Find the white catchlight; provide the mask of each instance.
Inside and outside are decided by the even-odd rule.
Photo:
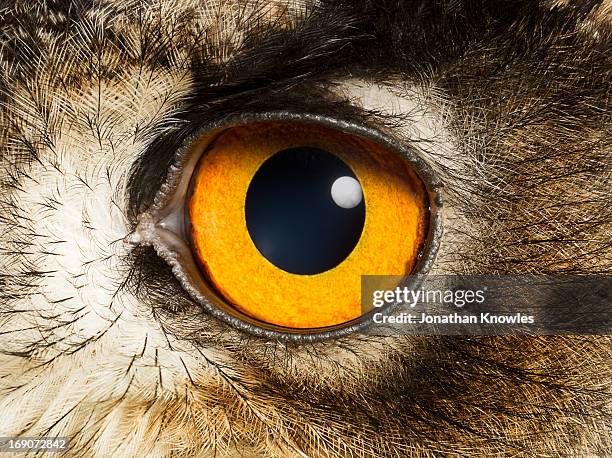
[[[362,189],[359,182],[353,178],[346,175],[335,180],[331,188],[331,195],[334,202],[341,208],[350,209],[356,207],[361,203],[363,196]]]

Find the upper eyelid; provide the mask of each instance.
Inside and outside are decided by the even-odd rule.
[[[235,109],[236,106],[247,106],[243,114],[253,113],[285,111],[307,115],[325,116],[370,127],[384,131],[392,137],[400,139],[405,143],[410,142],[396,130],[398,123],[405,124],[410,122],[410,114],[397,116],[383,116],[356,104],[349,99],[330,92],[323,82],[316,86],[308,85],[303,89],[306,93],[319,92],[319,97],[296,100],[294,96],[284,92],[272,94],[264,93],[261,98],[253,99],[247,96],[244,103],[234,100],[228,105],[220,104],[216,106],[186,106],[180,110],[183,116],[176,121],[176,129],[167,131],[153,140],[144,152],[135,161],[129,177],[128,186],[128,208],[132,221],[152,204],[154,191],[161,186],[174,159],[174,154],[184,143],[204,126],[220,122],[232,116],[240,116],[241,111]]]

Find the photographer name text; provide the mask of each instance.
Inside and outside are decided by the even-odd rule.
[[[386,315],[381,312],[373,314],[372,320],[377,324],[534,324],[534,317],[531,315],[526,315],[519,312],[511,315],[503,314],[481,313],[477,315],[470,314],[470,315],[455,313],[442,314],[414,313],[400,313],[396,315]]]

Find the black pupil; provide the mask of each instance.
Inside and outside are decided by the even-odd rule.
[[[354,208],[343,208],[334,201],[331,192],[332,186],[337,179],[343,177],[356,178],[351,169],[337,156],[321,149],[309,147],[298,147],[280,151],[264,162],[254,176],[247,191],[245,207],[247,228],[254,243],[262,255],[276,266],[290,273],[308,275],[324,272],[340,264],[353,250],[361,235],[365,218],[365,204],[363,198]]]

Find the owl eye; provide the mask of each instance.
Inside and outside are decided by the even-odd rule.
[[[377,274],[404,276],[423,271],[424,261],[434,255],[429,242],[437,224],[431,172],[422,161],[380,133],[354,125],[313,117],[268,114],[207,129],[188,142],[150,211],[142,218],[138,230],[174,268],[177,277],[192,296],[216,315],[242,328],[291,335],[316,335],[338,330],[356,328],[367,311],[361,307],[361,276]]]

